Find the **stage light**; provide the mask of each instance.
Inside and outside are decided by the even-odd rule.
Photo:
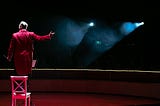
[[[97,45],[100,45],[102,42],[98,40],[96,42]]]
[[[145,24],[143,23],[145,22],[140,22],[138,23],[139,22],[135,23],[135,26],[138,27]]]
[[[130,22],[127,22],[123,23],[120,29],[122,34],[127,35],[133,31],[136,27],[136,25],[134,23]]]
[[[91,26],[94,26],[94,24],[95,23],[91,22],[90,21],[89,26],[93,27]]]
[[[132,32],[137,28],[145,24],[143,23],[145,22],[133,22],[135,23],[131,22],[124,22],[121,27],[120,29],[122,34],[127,35]]]

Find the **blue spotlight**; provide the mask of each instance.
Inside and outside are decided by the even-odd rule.
[[[138,27],[145,24],[143,23],[145,22],[138,22],[140,23],[135,23],[135,26]]]
[[[91,26],[94,26],[94,24],[95,23],[91,22],[90,21],[89,26],[93,27]]]
[[[97,45],[100,45],[102,42],[98,40],[96,42]]]
[[[126,22],[124,23],[123,23],[120,29],[122,34],[126,35],[130,33],[136,29],[137,28],[141,26],[142,25],[144,25],[144,22],[136,22],[134,23],[130,22]]]
[[[131,22],[126,22],[122,24],[121,29],[120,29],[122,34],[126,35],[130,33],[136,28],[135,24],[134,24]]]

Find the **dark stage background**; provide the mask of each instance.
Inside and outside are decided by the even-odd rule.
[[[13,61],[9,64],[3,56],[4,54],[6,55],[12,33],[18,31],[18,25],[21,20],[27,21],[29,25],[28,30],[33,31],[40,35],[48,34],[51,29],[56,32],[55,36],[53,37],[51,41],[39,42],[34,43],[35,46],[34,57],[37,61],[36,68],[77,68],[110,69],[121,69],[154,70],[158,70],[158,64],[154,63],[154,64],[146,57],[148,52],[145,48],[145,40],[144,25],[135,29],[135,30],[116,42],[110,42],[115,39],[107,38],[110,41],[100,42],[106,38],[100,31],[105,28],[109,29],[116,30],[116,34],[118,29],[116,29],[119,25],[125,22],[139,22],[144,21],[144,2],[130,1],[131,2],[121,1],[113,1],[106,2],[94,1],[53,1],[53,3],[45,1],[39,1],[35,3],[29,2],[26,3],[16,2],[16,5],[12,5],[14,2],[6,3],[2,3],[6,8],[9,4],[8,9],[0,7],[1,16],[0,47],[0,68],[14,68]],[[88,28],[86,33],[82,33],[82,25],[86,24],[91,21],[97,22],[94,28]],[[108,48],[98,49],[106,46],[106,42],[110,45],[109,42],[112,46]],[[81,30],[77,29],[80,28]]]

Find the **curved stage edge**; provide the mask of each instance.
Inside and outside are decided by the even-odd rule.
[[[32,80],[31,78],[30,84],[30,88],[32,92],[71,92],[94,93],[111,94],[118,95],[122,95],[137,96],[153,98],[160,99],[160,71],[153,71],[133,70],[111,70],[91,69],[33,69]],[[0,84],[1,82],[0,92],[9,92],[11,91],[10,80],[10,75],[14,75],[13,74],[14,69],[0,69]]]

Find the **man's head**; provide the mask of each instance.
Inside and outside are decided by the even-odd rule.
[[[25,21],[21,21],[19,25],[19,29],[27,29],[28,25]]]

